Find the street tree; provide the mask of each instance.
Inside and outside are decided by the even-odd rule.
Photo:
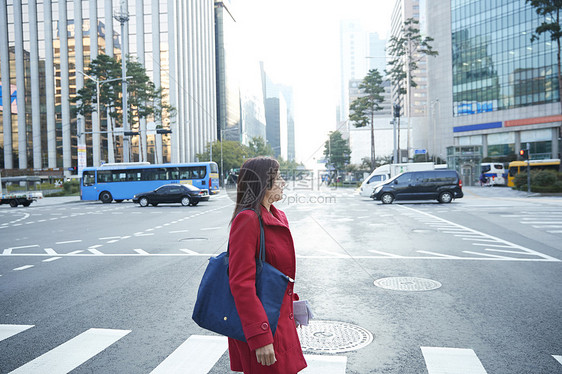
[[[535,30],[531,37],[531,42],[537,41],[542,33],[550,34],[550,40],[557,43],[557,65],[558,81],[559,97],[561,112],[562,114],[562,85],[561,62],[561,46],[562,30],[560,22],[560,16],[562,5],[562,0],[526,0],[535,10],[538,15],[544,18],[543,22]]]
[[[343,170],[350,162],[351,150],[349,146],[349,141],[343,138],[341,132],[337,131],[333,131],[329,133],[329,139],[325,142],[324,155],[327,161],[327,165],[331,166],[336,172],[337,177],[337,170]]]
[[[274,154],[273,149],[270,144],[269,144],[261,137],[253,137],[249,142],[249,147],[250,157],[265,156],[273,156]]]
[[[132,128],[140,119],[152,116],[156,119],[160,119],[164,116],[174,116],[175,108],[165,102],[161,87],[157,89],[146,73],[146,69],[136,60],[129,58],[127,62],[127,71],[128,81],[127,88],[129,112],[128,120]],[[122,118],[118,113],[122,113],[121,80],[121,63],[115,58],[101,53],[96,59],[92,60],[84,73],[102,83],[100,87],[100,105],[110,109],[110,116],[115,119]],[[83,89],[78,90],[75,97],[70,98],[70,101],[76,104],[72,111],[73,115],[80,114],[86,116],[96,111],[96,83],[92,80],[86,78]],[[103,81],[115,80],[104,84]]]
[[[101,82],[121,77],[121,67],[118,61],[108,55],[100,54],[97,58],[91,61],[84,74],[97,80]],[[70,101],[76,105],[72,108],[72,116],[79,114],[85,116],[90,115],[97,110],[97,101],[96,82],[90,79],[85,79],[84,83],[84,87],[77,91],[76,96],[70,98]],[[106,108],[112,108],[115,103],[119,102],[119,94],[121,91],[121,80],[115,80],[110,82],[100,85],[100,105]]]
[[[223,170],[228,171],[232,169],[239,169],[245,160],[250,157],[251,152],[249,148],[237,141],[232,141],[224,140],[222,143],[222,157],[219,163],[219,175],[224,176]],[[210,161],[210,147],[213,146],[213,157],[216,162],[217,150],[221,150],[221,141],[218,140],[211,143],[208,143],[204,152],[196,154],[197,159],[202,162],[205,161]]]
[[[350,120],[355,127],[366,127],[370,122],[371,128],[371,168],[375,169],[375,148],[374,125],[374,113],[383,109],[380,104],[384,101],[383,92],[384,94],[384,89],[382,85],[382,77],[377,69],[371,69],[359,86],[362,95],[354,100],[350,105]]]
[[[418,62],[425,56],[430,56],[434,57],[438,55],[438,51],[434,50],[431,44],[434,39],[428,36],[422,37],[419,27],[419,21],[413,18],[408,18],[403,24],[399,33],[390,38],[388,52],[392,59],[388,62],[389,69],[386,73],[390,78],[392,84],[396,89],[398,97],[394,99],[399,103],[402,96],[407,95],[407,107],[408,125],[410,125],[411,103],[411,88],[418,87],[413,73],[418,67]],[[400,122],[398,118],[398,154],[400,154]],[[408,148],[410,148],[410,131],[408,131]]]

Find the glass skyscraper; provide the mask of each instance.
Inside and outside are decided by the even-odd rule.
[[[520,149],[529,147],[532,159],[559,158],[561,116],[556,63],[556,46],[547,33],[542,35],[532,43],[531,38],[536,28],[544,21],[551,22],[537,15],[534,8],[524,0],[426,0],[427,14],[426,33],[435,39],[432,46],[439,52],[439,56],[428,60],[428,101],[430,105],[425,127],[416,130],[420,135],[417,147],[429,148],[429,153],[445,158],[448,150],[464,148],[480,152],[480,158],[503,162],[516,159]],[[464,179],[471,180],[478,177],[478,167],[468,164],[459,166]]]
[[[500,0],[473,1],[465,0],[453,0],[451,11],[453,85],[453,110],[455,116],[460,116],[554,102],[559,101],[556,61],[556,51],[550,38],[544,36],[531,43],[531,36],[536,28],[542,21],[533,9],[523,0],[510,1]]]
[[[207,143],[216,137],[216,101],[214,5],[212,1],[190,0],[0,0],[0,77],[2,85],[2,113],[0,125],[0,169],[58,169],[68,173],[68,168],[76,166],[81,142],[86,145],[87,165],[123,160],[123,136],[114,132],[115,127],[123,128],[122,124],[107,121],[106,109],[101,108],[100,128],[96,111],[85,118],[72,114],[70,100],[84,84],[85,76],[78,72],[87,70],[88,63],[102,53],[120,59],[122,55],[130,55],[143,65],[155,86],[162,88],[168,102],[177,109],[177,115],[171,118],[135,120],[131,128],[141,134],[131,138],[130,161],[183,162],[195,161],[197,153],[203,152]],[[171,135],[152,135],[147,128],[147,121],[154,121],[163,127],[172,129]],[[127,14],[123,36],[117,19],[122,12]]]

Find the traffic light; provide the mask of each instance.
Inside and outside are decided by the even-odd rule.
[[[519,154],[523,159],[528,160],[529,158],[529,150],[527,149],[521,149],[519,152]]]
[[[172,130],[166,129],[157,129],[156,132],[158,134],[168,134],[172,133]]]
[[[401,106],[398,104],[394,104],[393,109],[393,115],[395,118],[399,118],[400,116]]]
[[[124,134],[126,136],[130,136],[139,135],[139,132],[131,131],[125,131]]]

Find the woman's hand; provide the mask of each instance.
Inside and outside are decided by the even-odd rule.
[[[256,349],[256,354],[257,362],[263,365],[268,366],[273,365],[276,361],[275,355],[273,347],[273,344],[269,344],[267,345]]]

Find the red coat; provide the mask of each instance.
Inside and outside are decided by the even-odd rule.
[[[293,293],[293,283],[289,282],[282,305],[276,332],[273,337],[264,308],[256,295],[255,286],[256,258],[259,253],[259,222],[256,212],[249,210],[245,210],[238,214],[232,223],[230,232],[229,247],[230,254],[229,263],[230,286],[242,324],[247,343],[229,338],[229,351],[231,370],[251,374],[294,374],[307,367],[298,337],[293,316],[293,300],[298,300],[298,296]],[[262,219],[266,241],[266,261],[291,278],[295,279],[296,263],[294,245],[285,214],[271,205],[271,213],[261,206]],[[277,362],[269,367],[257,363],[255,349],[273,343]]]

